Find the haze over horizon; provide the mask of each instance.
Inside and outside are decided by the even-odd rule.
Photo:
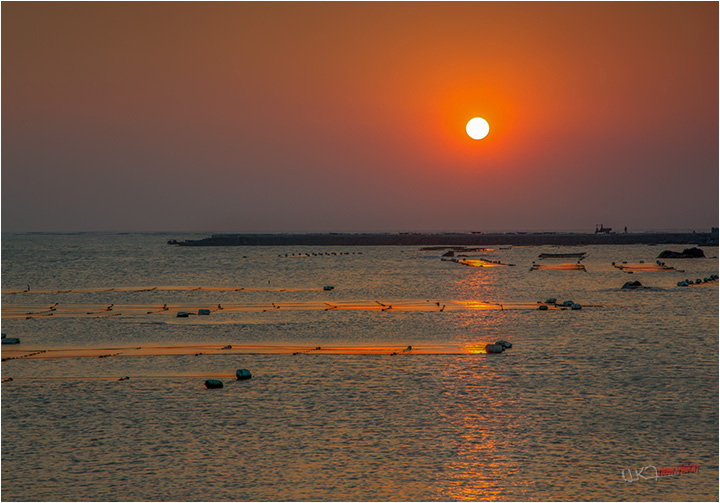
[[[8,2],[2,3],[2,231],[334,232],[553,231],[592,232],[600,222],[618,231],[675,230],[706,232],[718,225],[719,192],[718,61],[718,3],[709,2],[412,3],[276,2],[245,3]],[[471,140],[464,130],[468,120],[475,116],[487,118],[491,133],[482,140]]]

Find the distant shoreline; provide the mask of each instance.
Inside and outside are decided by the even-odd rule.
[[[623,233],[597,234],[539,232],[537,233],[348,233],[265,234],[214,234],[208,238],[181,241],[171,240],[167,244],[182,246],[444,246],[536,246],[545,245],[568,246],[603,245],[623,245],[640,244],[651,245],[672,244],[718,246],[718,233]]]

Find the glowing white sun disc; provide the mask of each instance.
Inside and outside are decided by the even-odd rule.
[[[474,139],[477,140],[481,139],[487,136],[489,132],[489,126],[488,122],[484,119],[479,117],[475,117],[468,122],[466,126],[466,131],[469,136]]]

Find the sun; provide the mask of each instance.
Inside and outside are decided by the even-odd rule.
[[[466,129],[467,134],[473,139],[478,140],[485,138],[488,134],[490,129],[488,122],[484,119],[479,117],[475,117],[470,120],[467,124]]]

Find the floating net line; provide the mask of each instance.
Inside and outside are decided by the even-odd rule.
[[[673,267],[662,264],[648,264],[644,263],[630,264],[619,264],[613,263],[612,265],[617,269],[626,271],[641,272],[649,272],[672,271],[677,271],[677,269]]]
[[[458,259],[454,261],[463,265],[474,267],[511,267],[515,264],[510,264],[502,263],[498,261],[493,261],[481,259]]]
[[[477,342],[470,344],[424,344],[408,346],[394,345],[335,345],[325,346],[293,345],[274,345],[196,344],[125,346],[93,347],[59,347],[43,349],[3,349],[2,362],[14,360],[76,358],[107,358],[188,355],[196,356],[242,354],[286,354],[294,356],[313,354],[353,354],[364,355],[381,354],[392,355],[429,354],[433,355],[448,354],[485,354],[487,342]]]
[[[194,303],[160,304],[88,304],[56,303],[52,305],[44,304],[14,304],[2,303],[2,317],[9,319],[29,319],[43,317],[135,317],[161,316],[174,318],[195,316],[205,319],[214,315],[230,313],[261,313],[281,310],[288,311],[364,311],[386,312],[431,311],[512,310],[535,310],[543,303],[537,302],[494,302],[471,300],[438,301],[403,299],[380,301],[376,300],[327,302],[323,301],[302,301],[247,303],[198,304]],[[563,309],[567,306],[549,305],[548,309]],[[601,306],[584,306],[588,307],[603,307]]]
[[[199,291],[238,292],[242,291],[257,292],[292,292],[315,291],[323,291],[324,287],[310,288],[249,287],[218,287],[196,286],[126,286],[124,287],[109,287],[87,288],[59,289],[44,289],[40,290],[18,289],[2,289],[2,295],[35,294],[52,294],[85,293],[122,292],[142,292],[165,291]]]

